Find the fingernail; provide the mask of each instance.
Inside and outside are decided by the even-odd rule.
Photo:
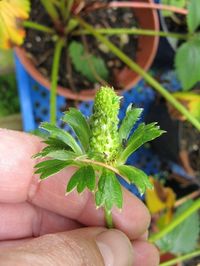
[[[105,266],[132,266],[133,264],[133,249],[131,243],[126,235],[120,231],[114,229],[110,229],[100,234],[96,237],[96,242],[103,258],[104,260]]]

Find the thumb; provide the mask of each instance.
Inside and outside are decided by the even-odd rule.
[[[40,266],[46,265],[51,266],[60,265],[58,266],[66,265],[75,266],[84,265],[91,266],[95,265],[102,266],[133,266],[133,251],[131,243],[124,233],[115,229],[111,230],[103,228],[84,228],[61,233],[45,235],[25,242],[25,243],[19,246],[8,249],[4,249],[2,253],[0,251],[0,257],[1,265],[8,266],[8,265],[23,266],[27,265],[31,266],[36,265]]]

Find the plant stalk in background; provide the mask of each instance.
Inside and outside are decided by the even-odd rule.
[[[182,114],[183,114],[185,118],[189,121],[200,131],[200,123],[183,105],[178,101],[176,99],[173,95],[169,92],[158,82],[149,74],[143,70],[140,66],[131,59],[105,37],[99,33],[91,26],[80,18],[76,18],[82,26],[99,40],[103,43],[119,58],[131,69],[137,73],[139,73],[147,82],[149,84],[157,91],[170,103]]]

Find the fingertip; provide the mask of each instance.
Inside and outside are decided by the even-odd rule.
[[[26,200],[27,196],[29,185],[33,176],[33,167],[36,161],[30,157],[39,151],[41,147],[40,139],[35,136],[21,132],[14,131],[10,130],[2,129],[0,131],[0,173],[1,171],[0,180],[1,185],[0,190],[0,201],[2,202],[13,203],[22,202]]]
[[[113,219],[115,223],[115,225],[127,235],[128,235],[131,240],[139,238],[142,235],[148,230],[150,224],[151,218],[150,214],[147,208],[143,202],[138,198],[134,195],[128,191],[124,189],[124,191],[123,195],[124,199],[123,208],[121,212],[117,211],[116,209],[113,213]]]
[[[158,249],[153,244],[146,242],[148,241],[137,240],[132,242],[133,247],[134,251],[134,266],[139,266],[143,265],[148,266],[158,266],[159,264],[160,258]]]
[[[118,230],[114,229],[110,229],[103,232],[96,237],[96,242],[99,249],[104,260],[104,264],[107,266],[119,266],[123,265],[132,266],[134,261],[134,255],[131,243],[127,236],[125,234]]]

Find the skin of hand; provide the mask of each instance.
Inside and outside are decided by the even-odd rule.
[[[0,266],[50,265],[64,265],[77,266],[81,265],[92,266],[130,266],[156,266],[160,263],[157,249],[151,244],[146,241],[148,235],[147,231],[150,221],[150,216],[144,204],[133,195],[124,189],[123,192],[124,202],[122,211],[115,209],[113,211],[113,218],[116,229],[105,229],[104,214],[102,209],[96,210],[93,195],[87,191],[79,195],[74,191],[65,197],[65,190],[67,182],[75,169],[69,168],[43,181],[39,182],[38,175],[34,175],[34,166],[37,160],[30,158],[35,154],[41,150],[43,144],[39,138],[25,133],[0,129]]]

